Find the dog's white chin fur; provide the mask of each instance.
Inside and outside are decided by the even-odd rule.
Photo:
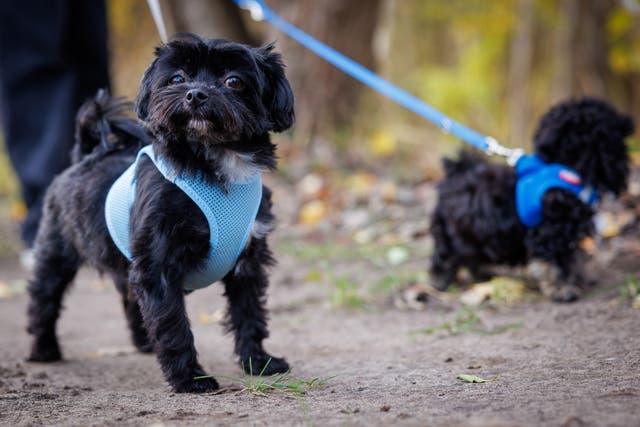
[[[254,163],[253,155],[249,153],[240,153],[226,149],[220,154],[219,160],[220,159],[219,165],[221,174],[227,177],[229,183],[242,183],[246,182],[257,174],[262,171],[262,168]]]
[[[230,184],[246,182],[258,173],[262,171],[262,168],[254,163],[253,155],[249,153],[239,153],[232,150],[226,149],[220,147],[220,152],[215,154],[219,161],[220,175],[225,176]],[[210,135],[211,130],[210,122],[204,119],[192,118],[187,124],[187,128],[195,139],[204,138]]]
[[[193,118],[189,120],[187,125],[190,131],[191,131],[202,136],[206,136],[209,131],[209,125],[207,121],[203,119]]]

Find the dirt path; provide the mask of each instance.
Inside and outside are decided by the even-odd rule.
[[[66,361],[47,365],[23,362],[30,342],[24,328],[27,296],[18,290],[13,297],[0,298],[0,426],[44,425],[295,425],[564,426],[640,426],[640,311],[619,300],[618,285],[637,262],[637,255],[614,257],[595,293],[572,305],[556,305],[537,298],[512,305],[473,309],[473,325],[496,333],[481,333],[472,328],[454,335],[443,329],[427,334],[418,330],[440,326],[461,316],[458,305],[430,301],[423,310],[402,310],[390,303],[398,289],[384,284],[405,280],[406,274],[423,270],[426,241],[409,248],[412,258],[396,268],[376,261],[376,253],[346,246],[334,235],[335,247],[309,233],[303,240],[284,225],[276,236],[279,265],[275,268],[269,298],[272,336],[265,342],[269,351],[288,358],[297,379],[321,378],[323,383],[300,396],[290,392],[271,392],[266,397],[239,390],[241,373],[232,356],[232,342],[216,321],[224,305],[220,287],[213,286],[188,296],[188,307],[202,363],[226,388],[222,394],[180,395],[170,393],[153,356],[136,354],[131,347],[116,292],[90,272],[83,272],[68,296],[58,330]],[[0,259],[0,281],[19,289],[21,274],[16,259]],[[455,378],[459,373],[497,379],[485,384],[465,384]]]

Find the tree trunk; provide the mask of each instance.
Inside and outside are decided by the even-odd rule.
[[[609,68],[607,55],[608,55],[606,24],[608,16],[615,5],[615,1],[609,0],[580,0],[579,14],[578,41],[574,46],[576,62],[574,72],[577,77],[578,91],[583,94],[605,97],[607,93],[607,83],[611,77],[611,72]]]
[[[351,77],[331,65],[291,39],[274,30],[270,35],[278,41],[278,49],[284,52],[287,71],[296,96],[297,138],[310,141],[321,129],[325,134],[350,123],[358,105],[359,95],[364,87]],[[276,12],[306,32],[368,68],[374,68],[373,40],[378,18],[380,0],[327,0],[320,2],[312,0],[278,0],[270,3]]]
[[[246,44],[251,44],[255,42],[250,36],[241,18],[241,11],[231,0],[168,0],[168,6],[166,14],[170,15],[173,26],[173,32],[191,32],[206,38],[223,38]]]
[[[529,79],[531,66],[532,52],[533,4],[533,0],[519,0],[518,11],[518,23],[511,47],[509,70],[509,84],[508,88],[510,128],[510,139],[513,145],[521,146],[523,142],[528,140],[528,130],[527,126],[529,118],[528,110],[529,100]]]
[[[562,0],[559,21],[555,32],[552,63],[551,102],[554,103],[569,98],[574,92],[574,55],[579,9],[578,0]]]

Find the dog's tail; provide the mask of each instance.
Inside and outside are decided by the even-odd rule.
[[[468,149],[461,149],[457,159],[444,158],[442,162],[446,177],[448,177],[464,173],[473,170],[482,164],[486,163],[486,160],[479,154]]]
[[[107,90],[101,88],[94,98],[87,101],[80,107],[76,116],[75,144],[72,151],[72,162],[76,163],[97,149],[107,151],[123,148],[144,143],[148,137],[142,125],[127,114],[133,111],[132,103],[128,102],[122,97],[115,98],[110,96]]]

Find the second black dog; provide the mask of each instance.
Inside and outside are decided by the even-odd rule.
[[[489,162],[469,152],[463,152],[459,160],[444,160],[446,177],[438,185],[439,199],[432,219],[432,230],[435,241],[435,251],[432,259],[431,272],[434,286],[442,290],[455,281],[458,270],[462,267],[467,267],[476,280],[487,280],[492,274],[485,268],[498,264],[515,265],[528,264],[528,272],[538,283],[542,291],[554,301],[568,302],[580,297],[581,285],[588,281],[584,276],[582,267],[583,253],[578,243],[593,232],[593,209],[567,190],[558,188],[549,189],[542,198],[542,222],[533,227],[525,227],[518,216],[516,209],[516,173],[513,168]],[[626,188],[629,164],[625,138],[633,133],[634,127],[630,118],[617,112],[605,102],[590,98],[565,102],[552,108],[542,117],[535,135],[534,145],[537,156],[546,163],[557,163],[570,168],[578,173],[582,181],[600,193],[610,192],[617,195]]]

